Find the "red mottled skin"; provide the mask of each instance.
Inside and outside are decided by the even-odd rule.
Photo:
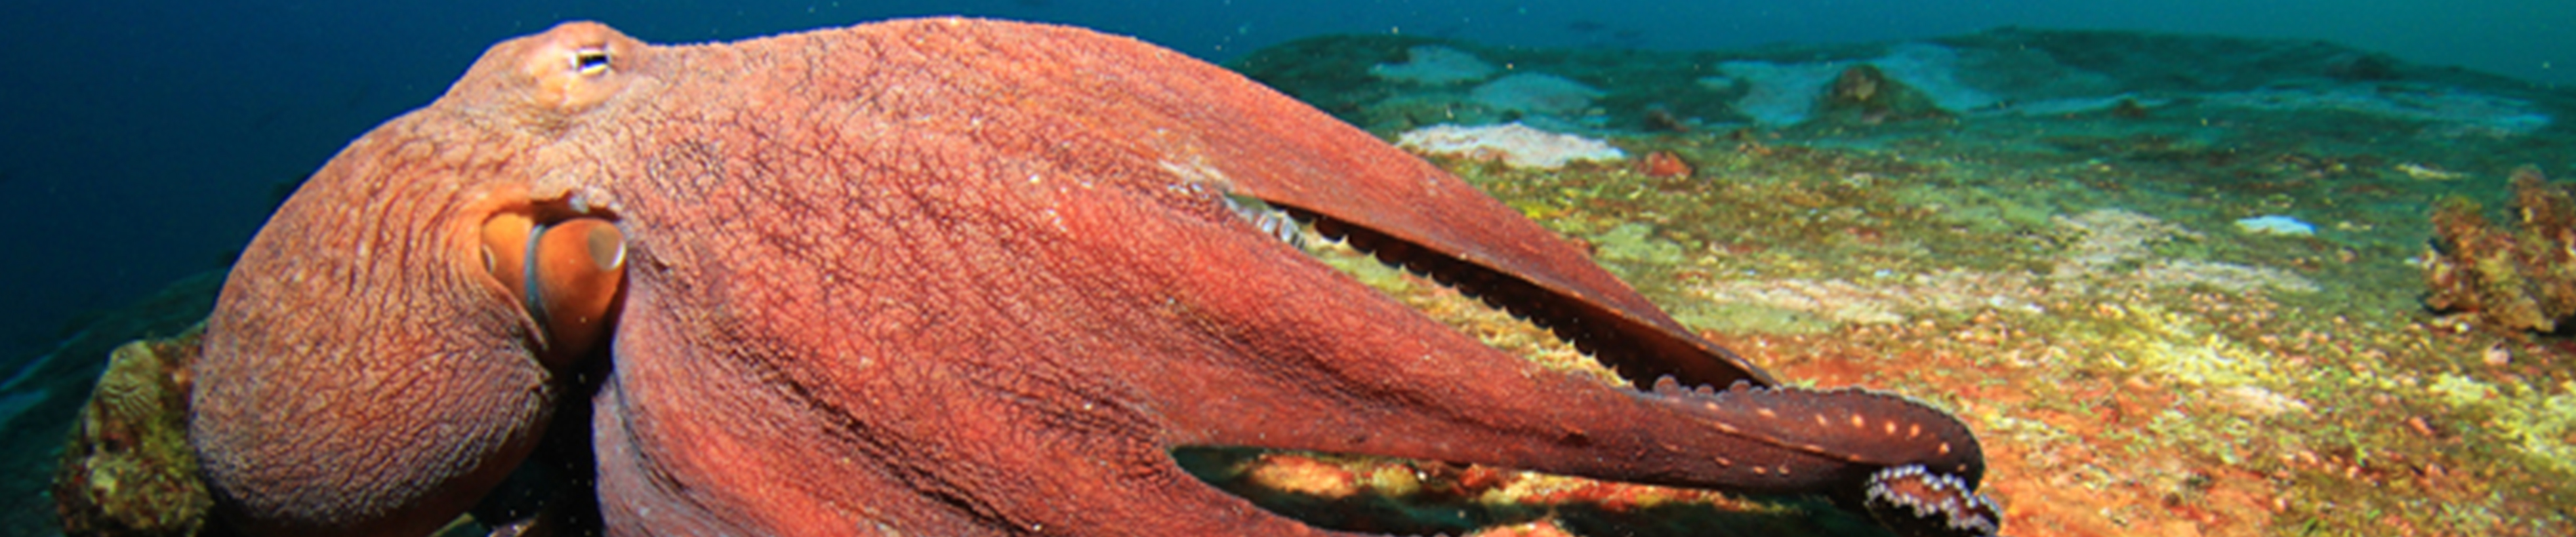
[[[1692,334],[1559,239],[1446,173],[1231,72],[1141,42],[1064,27],[958,19],[891,22],[718,45],[648,46],[598,24],[574,23],[496,46],[444,97],[357,140],[287,203],[246,252],[210,323],[192,430],[227,520],[261,534],[421,533],[452,517],[527,453],[566,382],[542,362],[548,338],[478,252],[483,224],[502,214],[613,219],[628,244],[624,296],[609,345],[610,372],[592,399],[601,507],[612,534],[1213,536],[1336,534],[1269,513],[1191,478],[1167,454],[1176,445],[1232,445],[1391,455],[1704,488],[1853,495],[1872,470],[1914,462],[1975,480],[1982,469],[1974,438],[1954,419],[1909,400],[1860,392],[1747,389],[1721,395],[1629,391],[1536,367],[1441,325],[1280,243],[1228,208],[1226,194],[1256,198],[1374,240],[1379,255],[1475,282],[1634,375],[1672,374],[1687,383],[1770,385],[1762,372]]]

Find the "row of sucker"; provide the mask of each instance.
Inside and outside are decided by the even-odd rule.
[[[1307,246],[1305,236],[1301,231],[1297,220],[1286,212],[1256,198],[1235,194],[1227,194],[1221,198],[1227,207],[1241,217],[1253,223],[1258,230],[1303,251]]]
[[[1691,359],[1696,350],[1658,352],[1640,335],[1619,333],[1621,322],[1607,308],[1591,307],[1500,271],[1463,261],[1375,231],[1293,207],[1283,207],[1293,218],[1310,224],[1318,235],[1334,240],[1340,240],[1390,266],[1396,266],[1425,277],[1555,334],[1573,347],[1632,380],[1636,388],[1646,388],[1646,380],[1671,374],[1694,381],[1727,383],[1747,379],[1761,380],[1757,373],[1737,370],[1731,365],[1723,367],[1724,372],[1710,374],[1708,367],[1695,372],[1678,361]],[[1747,363],[1728,354],[1725,358],[1733,363]]]
[[[1864,508],[1882,526],[1900,535],[1911,537],[1979,537],[1996,535],[2000,525],[1998,509],[1991,500],[1975,492],[1972,485],[1952,475],[1933,473],[1916,464],[1884,469],[1872,476],[1865,493]]]

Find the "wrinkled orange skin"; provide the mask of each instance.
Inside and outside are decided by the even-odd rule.
[[[355,141],[290,200],[244,254],[209,326],[192,431],[227,521],[259,534],[421,533],[452,517],[525,456],[555,404],[592,404],[601,506],[611,533],[1006,535],[1331,535],[1264,511],[1185,475],[1167,453],[1177,445],[1231,445],[1376,454],[1523,468],[1620,480],[1751,491],[1847,493],[1871,469],[1914,462],[1975,478],[1982,470],[1974,440],[1953,418],[1901,398],[1849,391],[1754,390],[1727,397],[1639,393],[1537,368],[1420,315],[1266,235],[1229,208],[1225,195],[1250,196],[1373,239],[1380,256],[1471,279],[1644,380],[1668,373],[1688,384],[1771,383],[1761,371],[1692,334],[1559,239],[1448,174],[1231,72],[1136,41],[1070,27],[928,18],[714,45],[650,47],[598,24],[574,23],[496,46],[442,98]],[[589,401],[567,400],[564,373],[543,363],[547,338],[478,248],[496,215],[609,218],[628,241],[624,294],[609,343],[610,372]]]

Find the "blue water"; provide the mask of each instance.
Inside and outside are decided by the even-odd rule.
[[[1794,2],[1676,2],[1668,0],[1425,1],[1209,0],[1182,2],[1051,0],[935,2],[731,2],[668,0],[645,2],[25,2],[0,20],[0,212],[0,305],[0,371],[50,341],[66,316],[131,300],[181,275],[218,267],[255,231],[273,202],[273,187],[302,177],[364,129],[433,98],[490,43],[576,18],[598,19],[654,42],[723,40],[902,16],[960,14],[1058,22],[1128,34],[1217,61],[1269,44],[1318,33],[1390,32],[1538,46],[1725,48],[1780,42],[1828,43],[1946,35],[2005,25],[2062,28],[2112,28],[2322,39],[2388,52],[2411,62],[2457,65],[2553,85],[2576,85],[2576,4],[2565,0],[2482,0],[2469,7],[2447,0],[2173,0],[1944,2],[1917,0],[1829,0]]]

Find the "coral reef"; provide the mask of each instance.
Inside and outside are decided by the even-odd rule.
[[[1718,67],[1719,75],[1702,78],[1698,83],[1714,92],[1740,94],[1733,104],[1737,111],[1750,117],[1756,125],[1775,126],[1793,125],[1807,120],[1822,89],[1837,77],[1843,68],[1830,64],[1781,64],[1757,61],[1722,62]]]
[[[2373,52],[2367,53],[2356,52],[2336,56],[2325,61],[2325,71],[2328,76],[2340,80],[2352,82],[2366,82],[2389,81],[2401,79],[2400,63],[2394,56],[2384,53]]]
[[[2319,286],[2303,277],[2278,269],[2204,260],[2167,258],[2155,254],[2150,247],[2180,237],[2198,239],[2199,234],[2131,210],[2097,209],[2071,216],[2055,216],[2050,219],[2070,240],[2048,260],[2050,269],[2044,280],[2020,271],[1984,271],[1953,268],[1908,275],[1889,274],[1860,278],[1725,279],[1696,286],[1694,292],[1733,310],[1754,307],[1793,312],[1840,324],[1894,324],[1925,316],[1986,311],[2046,313],[2039,302],[2048,290],[2209,287],[2234,292],[2315,292]],[[1767,324],[1741,316],[1718,326],[1760,326]]]
[[[2178,238],[2194,241],[2206,240],[2205,236],[2136,212],[2118,209],[2096,209],[2071,217],[2052,218],[2060,229],[2077,235],[2065,256],[2056,259],[2049,276],[2056,281],[2118,286],[2183,287],[2198,285],[2235,292],[2259,289],[2293,292],[2314,292],[2320,288],[2311,280],[2281,269],[2193,259],[2173,259],[2153,254],[2151,246]]]
[[[2451,405],[2486,414],[2487,420],[2510,445],[2532,461],[2560,474],[2576,474],[2576,443],[2568,440],[2576,435],[2576,382],[2562,382],[2552,390],[2545,386],[2509,385],[2501,387],[2464,376],[2445,374],[2435,378],[2429,388]]]
[[[172,338],[132,342],[117,348],[62,450],[52,490],[66,535],[129,536],[190,536],[201,530],[213,498],[198,476],[198,464],[187,440],[188,371],[198,352],[199,329]]]
[[[2537,167],[2522,166],[2511,173],[2513,213],[2519,217],[2512,230],[2501,229],[2489,220],[2478,203],[2457,195],[2442,199],[2432,215],[2435,236],[2433,251],[2424,256],[2425,279],[2430,290],[2423,302],[2434,310],[2471,315],[2481,324],[2511,331],[2557,332],[2561,321],[2576,313],[2576,202],[2572,202],[2569,186],[2549,183]]]
[[[1478,86],[1470,92],[1470,99],[1491,108],[1528,115],[1540,115],[1572,118],[1584,114],[1592,105],[1593,100],[1603,96],[1605,92],[1565,78],[1549,74],[1524,72],[1504,77]]]
[[[1701,78],[1700,83],[1712,90],[1724,91],[1743,86],[1745,95],[1734,103],[1737,109],[1764,126],[1788,126],[1819,118],[1838,122],[1872,124],[1881,122],[1948,117],[1952,111],[1985,108],[1999,100],[1987,90],[1959,81],[1959,53],[1941,45],[1908,43],[1891,47],[1882,55],[1872,58],[1837,61],[1786,63],[1755,61],[1724,62],[1718,66],[1721,76]]]
[[[2031,301],[2036,297],[2034,283],[2025,274],[1946,270],[1900,278],[1878,279],[1824,279],[1732,280],[1707,284],[1698,290],[1709,300],[1736,308],[1758,306],[1808,314],[1836,324],[1886,324],[1904,322],[1912,315],[1970,312],[1992,309],[2035,312],[2041,309]]]
[[[1929,42],[1678,53],[1485,48],[1451,42],[1497,64],[1592,82],[1603,93],[1584,114],[1605,121],[1579,131],[1646,156],[1667,151],[1694,169],[1688,176],[1645,173],[1647,164],[1530,169],[1451,159],[1441,163],[1526,214],[1592,249],[1596,258],[1689,325],[1803,383],[1873,386],[1955,409],[1990,445],[1990,484],[2013,535],[2567,535],[2576,523],[2563,506],[2575,504],[2576,346],[2563,338],[2474,329],[2480,314],[2426,311],[2427,260],[2466,281],[2480,266],[2423,254],[2427,214],[2440,196],[2504,183],[2495,173],[2529,161],[2558,166],[2576,133],[2554,118],[2576,112],[2576,98],[2477,73],[2411,67],[2327,43],[2124,33],[2005,29]],[[1560,370],[1598,371],[1598,365],[1536,331],[1402,273],[1362,273],[1361,279],[1491,344]],[[1925,91],[1953,120],[1860,124],[1822,120],[1816,109],[1836,77],[1864,63],[1892,82]],[[1798,504],[1731,498],[1662,503],[1610,530],[1570,515],[1536,523],[1579,535],[1684,535],[1706,530],[1710,512],[1757,524],[1802,517]],[[1396,90],[1385,84],[1342,86],[1304,98],[1406,107],[1411,115],[1344,115],[1387,136],[1433,122],[1472,125],[1503,115],[1452,91]],[[2523,265],[2492,254],[2555,247],[2456,206],[2435,224],[2485,256],[2486,289],[2519,289],[2531,318],[2543,317]],[[1537,495],[1474,509],[1579,510]],[[1383,41],[1354,41],[1357,57],[1391,54]],[[1396,494],[1360,486],[1334,506]],[[1431,507],[1382,516],[1442,517],[1419,492],[1404,497]],[[1514,519],[1495,518],[1488,532],[1521,531]],[[2239,223],[2306,234],[2245,232]],[[1323,42],[1301,42],[1299,53],[1332,50]]]
[[[1573,135],[1543,131],[1514,122],[1509,124],[1474,127],[1438,125],[1403,133],[1396,143],[1401,147],[1422,154],[1485,161],[1498,161],[1514,167],[1541,169],[1556,169],[1577,161],[1607,162],[1625,159],[1624,152],[1602,141]]]
[[[1425,85],[1446,85],[1483,80],[1494,72],[1495,68],[1472,54],[1449,47],[1433,45],[1422,45],[1407,49],[1408,61],[1397,64],[1378,64],[1369,68],[1369,74],[1381,79]]]
[[[2287,84],[2237,92],[2210,94],[2212,104],[2262,110],[2326,110],[2438,124],[2446,136],[2504,136],[2528,134],[2551,124],[2554,119],[2526,100],[2425,84],[2373,83],[2369,84]]]

